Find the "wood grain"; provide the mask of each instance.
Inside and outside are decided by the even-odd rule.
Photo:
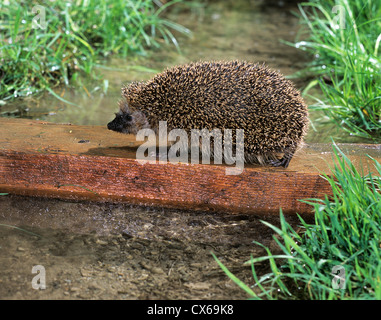
[[[333,163],[331,146],[323,144],[305,145],[295,156],[287,169],[246,166],[241,175],[225,175],[225,165],[210,165],[179,163],[175,164],[163,162],[140,164],[135,158],[136,148],[139,144],[134,136],[119,134],[97,126],[77,126],[65,124],[54,124],[33,120],[0,118],[0,192],[6,192],[22,195],[52,197],[64,199],[125,202],[134,204],[196,210],[209,210],[235,213],[270,214],[279,214],[279,207],[287,214],[311,212],[311,207],[298,199],[321,197],[325,194],[330,194],[330,186],[319,174],[324,173],[329,174]],[[381,162],[381,145],[361,145],[343,144],[339,147],[345,152],[356,166],[362,165],[372,171],[372,162],[364,155],[368,154]]]

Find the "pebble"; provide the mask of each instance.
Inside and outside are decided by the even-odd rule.
[[[165,273],[162,268],[156,267],[152,267],[150,271],[154,274],[165,275]]]
[[[88,270],[84,268],[81,268],[80,272],[83,277],[88,277],[92,276],[92,274],[91,270]]]
[[[94,280],[93,282],[92,282],[88,285],[88,289],[95,290],[101,290],[102,288],[102,287],[98,285]]]
[[[210,288],[210,284],[205,282],[192,282],[188,283],[183,284],[190,289],[199,290],[208,290]]]
[[[108,242],[98,239],[97,238],[96,243],[102,245],[107,245],[108,243]]]

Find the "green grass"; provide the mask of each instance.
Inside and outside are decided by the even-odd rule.
[[[303,200],[314,207],[315,220],[314,224],[308,224],[299,216],[302,231],[298,232],[288,223],[280,212],[280,228],[266,222],[262,222],[276,233],[278,237],[274,237],[281,253],[274,256],[267,247],[255,242],[265,248],[267,256],[252,258],[246,263],[251,264],[255,285],[261,293],[255,294],[253,288],[236,279],[216,257],[218,263],[233,281],[247,292],[252,298],[281,299],[381,299],[381,164],[374,160],[376,175],[365,175],[361,172],[357,171],[349,159],[335,146],[334,150],[335,158],[335,164],[331,176],[323,175],[331,185],[333,197]],[[334,266],[344,267],[345,273],[345,281],[343,289],[334,289],[332,283],[334,276],[332,270]],[[271,271],[267,274],[259,276],[254,266],[268,260]]]
[[[318,77],[318,82],[324,94],[324,99],[318,99],[316,104],[311,109],[322,110],[339,125],[343,127],[351,134],[380,141],[381,133],[381,50],[380,46],[381,38],[381,2],[377,0],[327,0],[320,1],[316,0],[299,4],[300,20],[307,34],[302,33],[303,40],[292,45],[311,54],[314,58],[308,69],[312,74]],[[336,5],[339,11],[333,10]]]
[[[21,231],[30,235],[36,236],[41,238],[41,235],[35,233],[22,228],[20,228],[16,226],[5,224],[0,224],[0,227],[5,227],[15,229]]]
[[[163,42],[172,43],[178,48],[178,44],[173,31],[189,35],[189,30],[180,25],[162,17],[163,12],[172,5],[184,1],[180,0],[171,1],[159,7],[152,0],[86,0],[68,1],[64,0],[48,1],[11,1],[0,1],[0,106],[8,101],[18,97],[22,97],[48,90],[54,94],[51,89],[61,84],[68,85],[75,82],[80,74],[90,75],[97,79],[94,67],[100,60],[113,54],[124,57],[129,57],[136,54],[145,55],[147,48],[158,48]],[[37,15],[39,11],[33,11],[34,5],[41,5],[45,10],[46,28],[33,28],[33,20]],[[43,20],[37,19],[37,23],[43,27]]]

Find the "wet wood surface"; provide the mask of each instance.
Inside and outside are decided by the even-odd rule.
[[[333,163],[332,145],[328,144],[319,144],[305,145],[293,158],[288,168],[267,168],[247,165],[240,175],[226,175],[225,165],[211,165],[161,162],[141,164],[135,159],[136,149],[142,142],[136,142],[135,136],[116,133],[99,126],[79,126],[67,124],[53,124],[48,122],[19,119],[0,118],[0,192],[32,196],[40,196],[66,199],[117,202],[195,210],[210,210],[234,213],[263,214],[279,214],[280,207],[286,213],[310,213],[312,207],[298,200],[321,197],[330,193],[330,185],[321,177],[322,173],[330,174]],[[365,171],[374,169],[372,162],[366,155],[367,154],[381,162],[381,145],[338,144],[341,148],[358,168],[361,164]]]

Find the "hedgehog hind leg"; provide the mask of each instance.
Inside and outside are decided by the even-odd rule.
[[[292,158],[293,158],[294,152],[285,152],[282,158],[280,159],[274,160],[270,160],[269,163],[271,166],[278,167],[283,166],[281,167],[287,168]]]

